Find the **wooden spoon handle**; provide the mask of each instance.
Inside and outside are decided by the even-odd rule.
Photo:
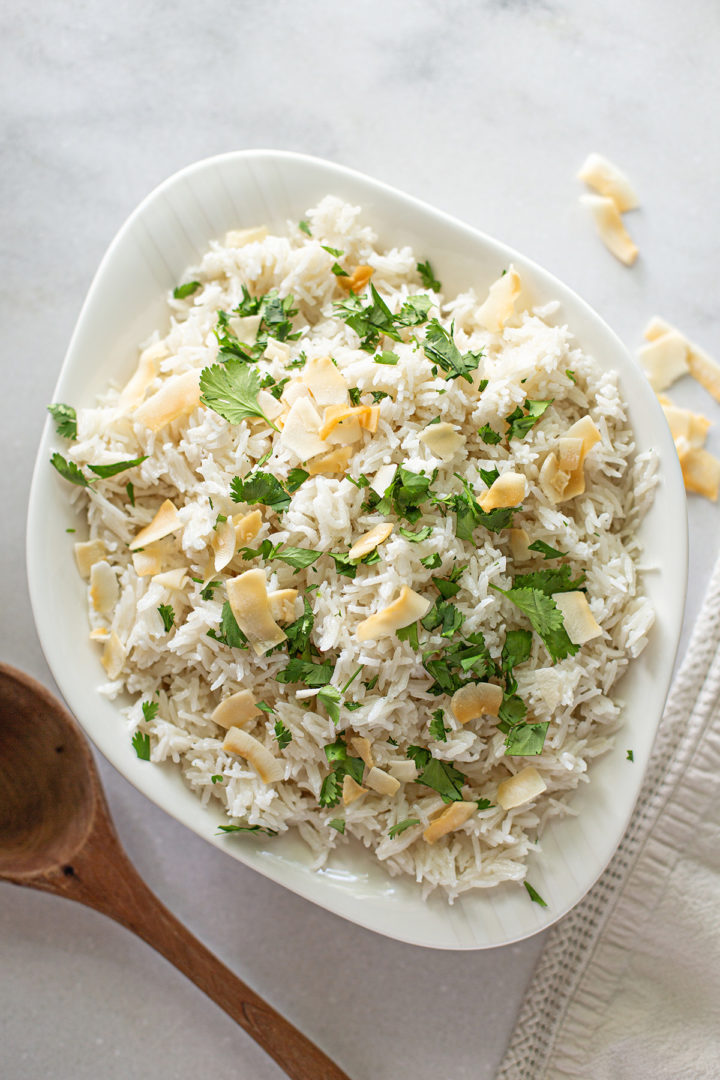
[[[74,899],[109,916],[142,938],[189,978],[251,1035],[293,1080],[351,1080],[323,1052],[224,965],[181,924],[152,892],[139,875],[115,837],[101,849],[97,833],[89,841],[74,863],[44,877],[26,881],[30,885]]]

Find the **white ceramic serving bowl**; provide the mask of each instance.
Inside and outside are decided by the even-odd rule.
[[[84,304],[52,399],[87,407],[112,378],[125,382],[136,364],[138,344],[167,323],[166,296],[209,244],[229,229],[264,224],[282,231],[288,220],[296,221],[327,192],[364,206],[364,217],[377,229],[382,245],[413,245],[418,257],[430,259],[449,296],[473,284],[481,294],[511,260],[519,270],[528,302],[561,301],[557,320],[568,323],[582,346],[605,368],[618,369],[640,451],[653,447],[661,454],[661,479],[654,505],[640,530],[645,547],[643,584],[657,614],[648,647],[623,680],[624,727],[614,750],[592,764],[591,779],[572,796],[573,816],[550,825],[542,838],[542,851],[530,858],[528,878],[548,903],[547,909],[531,902],[525,890],[513,884],[463,895],[450,907],[439,891],[425,901],[413,880],[392,877],[359,846],[344,845],[321,872],[310,871],[307,847],[293,834],[267,840],[218,834],[221,810],[203,808],[172,765],[153,766],[136,758],[119,707],[96,692],[104,677],[97,646],[88,641],[85,585],[75,571],[71,544],[85,533],[68,536],[64,530],[80,525],[69,504],[68,489],[47,462],[59,444],[49,420],[43,434],[31,490],[28,529],[28,573],[33,610],[45,655],[64,697],[94,743],[131,783],[173,816],[228,854],[330,911],[380,933],[418,945],[451,949],[478,949],[506,944],[543,930],[574,906],[594,883],[614,853],[633,811],[665,700],[681,628],[686,582],[687,554],[685,497],[678,461],[665,419],[643,374],[614,333],[587,304],[553,276],[513,250],[454,219],[377,181],[323,160],[278,151],[242,151],[204,160],[175,174],[147,197],[123,226],[102,261]],[[635,763],[626,762],[626,747],[633,747]]]

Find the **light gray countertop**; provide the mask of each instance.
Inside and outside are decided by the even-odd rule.
[[[355,167],[427,200],[524,251],[576,288],[634,348],[649,315],[662,314],[720,358],[718,298],[720,10],[714,0],[620,2],[506,0],[326,3],[129,0],[124,4],[40,0],[34,6],[7,5],[0,17],[0,87],[5,131],[1,184],[4,428],[2,657],[52,685],[35,633],[26,590],[23,550],[27,491],[44,414],[84,293],[108,243],[130,210],[160,180],[194,159],[237,148],[270,147],[299,150]],[[181,827],[99,762],[120,835],[151,888],[212,949],[359,1080],[412,1076],[417,1080],[488,1080],[493,1076],[542,941],[538,938],[488,953],[438,953],[388,941],[331,916],[241,866]],[[141,942],[93,912],[41,894],[0,885],[0,1074],[5,1078],[115,1078],[272,1080],[281,1073],[229,1019]],[[626,167],[642,196],[642,209],[627,219],[642,258],[628,271],[603,249],[577,199],[575,171],[589,150],[602,151]],[[719,508],[694,497],[690,504],[690,585],[684,642],[717,551]],[[718,418],[718,406],[686,379],[673,396]],[[713,429],[708,448],[720,454],[720,434]]]

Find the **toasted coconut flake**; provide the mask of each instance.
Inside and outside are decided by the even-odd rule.
[[[111,631],[104,645],[101,661],[109,678],[113,680],[118,678],[123,668],[126,657],[126,651],[115,631]]]
[[[345,420],[352,418],[356,418],[360,426],[372,431],[376,430],[379,411],[378,406],[372,406],[362,405],[358,406],[342,405],[330,405],[325,408],[322,423],[318,433],[320,438],[324,440],[328,437],[338,424]]]
[[[699,449],[704,445],[711,422],[707,417],[675,406],[666,399],[661,404],[672,435],[676,443],[681,439],[690,448]]]
[[[418,774],[417,768],[414,761],[410,760],[403,760],[389,763],[386,770],[401,783],[413,782],[417,778]]]
[[[187,567],[179,567],[153,576],[153,582],[166,588],[178,590],[182,589],[187,580]]]
[[[485,715],[497,716],[503,700],[503,693],[502,688],[494,684],[485,682],[468,684],[461,687],[453,694],[451,701],[451,708],[456,720],[462,725]]]
[[[700,449],[690,449],[684,456],[681,463],[684,482],[687,490],[705,496],[713,501],[717,500],[720,487],[720,461],[706,450]]]
[[[371,770],[375,767],[370,740],[365,737],[359,736],[355,736],[350,739],[350,744],[357,755],[361,758],[368,769]]]
[[[590,608],[585,593],[578,591],[572,591],[553,594],[552,598],[562,614],[565,629],[571,642],[576,645],[581,645],[590,640],[602,635],[602,629],[595,619]]]
[[[232,518],[235,531],[235,543],[237,548],[247,546],[254,538],[260,530],[263,524],[262,513],[257,509],[243,515],[236,515]]]
[[[291,451],[301,462],[325,452],[327,448],[319,434],[321,423],[321,417],[308,397],[299,397],[294,401],[286,418],[280,437],[280,442],[283,447]]]
[[[423,832],[423,838],[427,843],[432,844],[447,834],[460,828],[471,818],[478,808],[475,802],[456,801],[447,806],[438,817],[433,820]]]
[[[105,642],[110,638],[111,631],[105,627],[96,627],[90,631],[89,637],[90,641]]]
[[[384,522],[375,526],[365,533],[353,544],[348,553],[349,559],[360,559],[367,555],[375,549],[389,537],[393,530],[393,523]]]
[[[289,623],[293,621],[295,617],[295,604],[298,594],[298,589],[285,588],[287,589],[276,590],[268,594],[268,600],[272,617],[277,623]]]
[[[318,475],[329,475],[345,472],[352,456],[352,451],[349,447],[339,446],[335,450],[321,455],[315,458],[307,464],[307,471],[311,476]]]
[[[260,314],[247,316],[233,316],[228,319],[228,324],[230,329],[240,341],[245,343],[254,342],[257,336],[262,316]]]
[[[512,557],[516,562],[529,560],[530,556],[529,547],[530,540],[525,528],[512,528],[507,530],[509,538]]]
[[[395,476],[398,466],[395,464],[388,464],[380,467],[370,483],[370,487],[378,496],[383,496],[385,492],[392,482]]]
[[[222,571],[232,560],[237,550],[236,539],[236,529],[233,520],[229,519],[218,524],[214,532],[211,544],[215,573]]]
[[[551,503],[556,504],[562,501],[570,476],[568,472],[560,469],[557,457],[554,452],[550,452],[545,459],[539,473],[539,483],[542,490]]]
[[[443,422],[436,424],[431,424],[422,431],[419,436],[419,441],[425,445],[434,456],[445,462],[449,462],[465,444],[466,440],[465,436],[456,431],[452,424]]]
[[[227,595],[234,616],[240,629],[248,639],[257,655],[262,655],[270,648],[279,644],[286,639],[286,635],[273,619],[267,592],[265,573],[261,568],[250,570],[226,582]]]
[[[261,710],[257,708],[253,695],[250,690],[243,689],[227,697],[216,707],[211,715],[211,720],[227,730],[233,727],[242,728],[255,717],[261,714]]]
[[[166,499],[162,504],[151,522],[138,533],[129,546],[131,551],[135,551],[166,537],[181,528],[182,523],[177,509],[170,499]]]
[[[280,362],[286,365],[289,360],[291,351],[289,346],[270,337],[265,348],[264,354],[268,359]]]
[[[497,794],[497,803],[505,810],[509,810],[525,804],[531,801],[546,790],[547,786],[541,775],[534,766],[528,766],[498,785]]]
[[[636,261],[638,250],[626,230],[617,207],[610,197],[595,195],[585,195],[580,198],[581,203],[587,206],[593,215],[598,233],[608,249],[624,264],[630,266]]]
[[[685,340],[687,351],[687,361],[690,374],[720,403],[720,365],[699,347],[692,343],[677,330],[661,318],[656,316],[651,319],[644,332],[644,336],[648,341],[653,341],[668,333],[676,333]]]
[[[285,406],[266,390],[262,389],[258,393],[257,400],[260,407],[264,413],[266,418],[273,421],[285,411]],[[253,417],[251,421],[264,424],[265,420],[261,417]]]
[[[670,331],[638,349],[637,356],[653,389],[657,392],[667,389],[679,378],[689,372],[687,342],[680,334]]]
[[[400,788],[400,782],[385,771],[377,767],[372,767],[364,780],[366,785],[373,790],[382,795],[394,796]]]
[[[225,236],[224,246],[228,247],[239,248],[243,247],[250,243],[257,242],[261,242],[268,236],[268,231],[266,226],[255,227],[228,231]]]
[[[200,370],[192,370],[179,375],[173,375],[166,380],[160,389],[138,407],[133,417],[155,433],[170,423],[193,412],[200,404]]]
[[[289,407],[293,405],[295,401],[302,397],[311,400],[311,395],[307,386],[302,382],[301,378],[297,377],[290,380],[283,389],[280,400]]]
[[[227,732],[222,745],[223,750],[245,758],[255,769],[262,781],[267,784],[281,780],[284,775],[284,764],[276,758],[260,741],[243,729],[233,725]]]
[[[488,297],[478,310],[476,318],[480,325],[490,332],[498,333],[502,331],[508,320],[515,314],[515,302],[521,290],[521,282],[518,273],[511,265],[507,271],[490,286]]]
[[[347,276],[338,276],[336,279],[339,286],[347,291],[352,291],[357,294],[368,284],[373,273],[373,268],[368,265],[360,264]]]
[[[164,560],[167,554],[167,547],[159,542],[154,544],[148,545],[141,550],[132,553],[133,566],[138,577],[154,576],[159,574],[163,571]]]
[[[385,608],[359,623],[356,629],[356,640],[361,641],[372,640],[393,634],[397,630],[407,626],[426,615],[432,605],[429,601],[415,592],[407,586],[403,585],[397,598]]]
[[[566,501],[583,493],[586,489],[584,467],[582,464],[569,475],[561,501]]]
[[[636,209],[639,204],[636,193],[628,177],[615,165],[602,155],[595,153],[590,153],[576,176],[600,194],[611,199],[620,212]]]
[[[488,512],[497,508],[514,507],[520,505],[526,494],[526,480],[523,474],[512,472],[506,472],[497,478],[488,490],[478,501],[483,511]]]
[[[359,797],[367,792],[367,788],[360,785],[349,775],[345,774],[342,787],[342,797],[344,805],[348,806]]]
[[[557,439],[557,457],[559,469],[572,474],[582,464],[584,456],[584,443],[582,437],[569,437],[565,436]]]
[[[100,560],[91,566],[90,577],[90,598],[94,611],[103,616],[110,616],[119,597],[119,588],[116,571],[106,560]]]
[[[596,425],[589,416],[584,416],[573,424],[565,433],[565,438],[581,438],[583,443],[582,450],[582,462],[592,448],[603,439]]]
[[[74,544],[74,552],[78,570],[82,578],[86,580],[89,578],[92,566],[97,562],[103,559],[107,552],[106,546],[103,540],[97,539],[84,542],[78,542]]]
[[[342,374],[329,356],[310,358],[306,363],[301,375],[301,381],[310,391],[316,404],[321,408],[333,405],[347,405],[349,401],[347,384]]]
[[[141,402],[149,385],[156,376],[158,363],[168,355],[168,349],[164,344],[156,343],[143,350],[140,356],[136,370],[133,375],[120,394],[117,405],[119,414],[123,414],[136,408]]]

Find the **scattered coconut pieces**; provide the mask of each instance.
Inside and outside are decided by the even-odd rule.
[[[187,567],[179,567],[153,576],[153,582],[160,585],[165,588],[177,590],[181,590],[184,586],[187,580]]]
[[[93,565],[104,558],[107,553],[105,542],[99,539],[82,542],[76,542],[74,545],[74,552],[77,565],[80,575],[83,579],[88,580]]]
[[[563,616],[564,627],[572,644],[581,645],[593,639],[602,635],[602,629],[594,618],[585,594],[579,590],[552,594],[552,598]]]
[[[287,638],[284,632],[273,618],[267,591],[265,571],[259,568],[248,571],[226,582],[227,595],[233,614],[240,629],[251,644],[256,655],[261,655]]]
[[[313,459],[306,466],[309,475],[331,475],[339,473],[345,473],[353,453],[349,446],[338,446],[336,449]]]
[[[522,503],[526,493],[526,481],[524,475],[516,472],[506,472],[497,478],[492,484],[488,490],[478,501],[481,508],[485,513],[498,508],[516,507]]]
[[[374,271],[370,265],[360,264],[348,275],[338,275],[336,280],[339,285],[347,291],[351,291],[357,294],[367,286]]]
[[[276,590],[268,594],[268,600],[272,617],[277,623],[291,623],[295,618],[295,604],[298,594],[298,589],[286,588],[284,589]]]
[[[362,558],[369,554],[374,550],[390,536],[393,530],[393,524],[389,522],[384,522],[375,526],[363,535],[353,544],[348,553],[348,557],[353,560]]]
[[[521,291],[521,280],[513,265],[490,286],[488,297],[478,310],[476,317],[480,325],[490,332],[501,333],[508,320],[515,314],[515,302]]]
[[[231,518],[218,524],[214,532],[211,545],[213,557],[215,573],[221,572],[233,559],[237,549],[236,534],[236,528]]]
[[[241,728],[232,725],[227,732],[222,745],[222,750],[245,758],[255,769],[262,781],[267,784],[281,780],[284,775],[284,764],[279,760],[257,739]]]
[[[290,451],[301,461],[314,457],[327,451],[327,447],[319,433],[321,425],[321,418],[309,397],[298,397],[292,404],[285,420],[279,441],[282,446]]]
[[[466,443],[466,437],[456,431],[452,424],[445,422],[430,424],[419,434],[419,441],[425,445],[434,456],[445,462],[449,462]]]
[[[461,724],[465,724],[484,715],[498,716],[503,699],[503,691],[500,686],[485,682],[466,684],[458,689],[453,695],[451,701],[451,709],[456,720]]]
[[[165,558],[167,554],[167,546],[158,542],[146,546],[142,549],[132,553],[133,566],[138,577],[155,576],[162,572]]]
[[[676,406],[666,398],[660,397],[660,402],[678,451],[681,460],[688,449],[698,449],[704,446],[711,421],[703,415]]]
[[[224,245],[228,247],[240,248],[254,242],[261,242],[267,238],[268,230],[266,226],[259,226],[250,228],[228,231],[225,235]]]
[[[615,165],[603,156],[597,153],[592,153],[588,156],[576,176],[601,195],[611,199],[620,213],[637,208],[639,204],[638,197],[628,177]]]
[[[350,775],[346,773],[343,779],[342,790],[342,799],[345,806],[349,805],[362,795],[367,793],[367,789],[356,782]]]
[[[161,505],[151,522],[140,531],[131,542],[129,546],[131,551],[136,551],[169,535],[181,528],[182,523],[177,509],[171,500],[166,499]]]
[[[439,816],[432,821],[423,832],[423,838],[427,843],[432,844],[447,834],[460,828],[471,818],[478,808],[476,802],[456,801],[446,807]]]
[[[265,346],[264,355],[267,359],[279,362],[286,366],[290,358],[291,351],[288,345],[273,338],[269,338]]]
[[[547,786],[541,775],[534,766],[527,766],[516,774],[501,782],[498,786],[496,799],[498,804],[506,811],[523,805],[531,801],[546,790]]]
[[[557,451],[551,451],[546,457],[539,472],[539,484],[546,497],[555,505],[583,493],[585,489],[584,463],[587,455],[602,438],[601,433],[589,416],[585,416],[572,425],[563,436],[557,440]],[[562,468],[560,458],[567,467]],[[576,461],[577,465],[573,468],[569,467]]]
[[[658,393],[668,388],[678,379],[689,372],[688,355],[688,342],[677,331],[668,331],[637,350],[637,356],[653,389]]]
[[[720,365],[699,347],[691,342],[676,329],[664,320],[656,316],[651,319],[644,331],[644,337],[651,342],[659,339],[667,334],[676,334],[684,339],[687,351],[686,357],[689,373],[720,403]]]
[[[124,665],[126,657],[126,651],[115,631],[111,631],[105,643],[101,660],[103,666],[109,678],[113,680],[119,677]]]
[[[240,514],[233,517],[233,524],[235,531],[235,543],[237,548],[247,546],[256,536],[263,524],[263,519],[260,510],[256,509],[246,514]]]
[[[119,588],[116,570],[105,560],[100,560],[91,566],[90,577],[90,599],[94,611],[100,615],[110,617],[119,597]]]
[[[363,761],[366,767],[371,771],[375,766],[375,764],[372,752],[372,745],[368,738],[361,736],[355,736],[350,739],[350,745],[355,752]]]
[[[375,639],[393,634],[399,629],[409,625],[426,615],[432,605],[430,601],[421,596],[406,585],[403,585],[397,598],[385,608],[362,621],[356,626],[356,640],[363,641]]]
[[[720,484],[720,461],[706,450],[691,448],[681,459],[681,465],[684,483],[687,490],[705,496],[713,501],[717,501]]]
[[[158,362],[169,355],[167,347],[161,343],[156,343],[143,350],[140,356],[136,370],[133,375],[120,394],[117,405],[118,413],[122,415],[135,409],[142,401],[148,387],[156,377]]]
[[[387,772],[376,766],[370,769],[365,779],[365,784],[373,790],[382,795],[394,796],[400,788],[400,782]]]
[[[332,405],[345,405],[349,403],[349,398],[347,384],[341,372],[329,356],[311,358],[307,361],[300,377],[301,381],[309,390],[317,405],[322,408]]]
[[[172,422],[193,412],[200,404],[200,369],[169,377],[160,388],[135,410],[134,418],[155,433]]]
[[[250,690],[243,689],[227,697],[216,707],[211,715],[211,721],[228,730],[233,727],[243,727],[257,716],[261,714],[261,710],[257,708],[253,695]]]
[[[320,439],[325,440],[341,422],[352,418],[356,419],[359,425],[372,433],[376,432],[379,415],[379,406],[375,405],[371,406],[365,405],[354,406],[346,405],[328,405],[324,411],[323,420],[318,433]]]
[[[598,233],[608,249],[625,265],[630,266],[635,262],[638,254],[638,249],[625,229],[620,213],[614,201],[610,197],[598,195],[585,195],[580,197],[581,203],[589,208],[593,216]]]
[[[530,539],[525,529],[520,527],[518,528],[511,528],[507,530],[509,538],[511,553],[514,561],[518,562],[528,560],[531,555],[529,548]]]
[[[410,760],[400,760],[388,764],[386,771],[401,783],[406,783],[415,781],[418,775],[417,768],[414,761]]]

